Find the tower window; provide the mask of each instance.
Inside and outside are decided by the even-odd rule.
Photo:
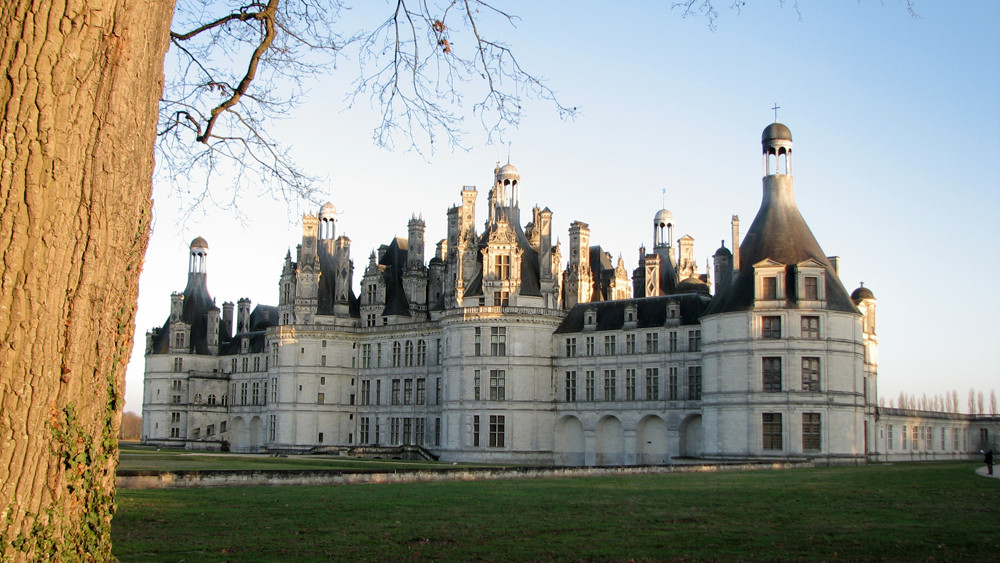
[[[777,299],[777,277],[765,277],[762,281],[762,298],[766,300],[773,300]]]

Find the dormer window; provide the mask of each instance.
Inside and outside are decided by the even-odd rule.
[[[804,278],[804,285],[803,298],[810,300],[818,300],[818,278],[814,276],[808,276]]]
[[[765,300],[777,300],[777,278],[774,276],[767,276],[762,279],[762,284],[761,297]]]
[[[815,302],[813,303],[806,303],[806,306],[819,306],[821,302],[825,300],[825,266],[821,263],[812,259],[810,259],[796,264],[796,291],[799,302]]]
[[[764,303],[763,306],[778,306],[778,302],[785,300],[788,294],[785,286],[786,274],[786,265],[769,259],[754,264],[755,289],[754,293],[756,302],[776,302],[774,303]]]
[[[249,352],[249,340],[245,338],[241,340],[241,353],[245,354]]]

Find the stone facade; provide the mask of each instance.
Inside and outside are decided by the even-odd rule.
[[[838,259],[825,256],[794,203],[791,132],[778,123],[766,127],[762,140],[764,170],[762,207],[740,243],[739,218],[732,218],[732,252],[723,245],[714,253],[712,271],[699,272],[690,235],[674,240],[675,216],[665,209],[654,214],[652,251],[642,247],[630,280],[623,261],[591,243],[589,225],[577,220],[570,225],[565,268],[561,246],[552,242],[552,210],[535,207],[524,225],[519,204],[521,176],[511,163],[495,168],[482,234],[476,230],[476,187],[462,187],[458,204],[447,210],[447,234],[426,261],[423,217],[411,217],[406,233],[370,253],[356,294],[349,238],[336,236],[336,211],[330,203],[303,219],[301,244],[284,258],[276,306],[224,303],[220,311],[207,291],[207,241],[192,241],[187,289],[172,295],[169,319],[147,335],[142,439],[148,444],[243,451],[363,451],[377,455],[380,447],[413,445],[444,460],[557,465],[621,465],[668,464],[688,460],[812,460],[831,463],[859,463],[870,460],[960,457],[994,445],[1000,424],[995,418],[877,409],[876,298],[867,287],[848,294],[837,274]]]

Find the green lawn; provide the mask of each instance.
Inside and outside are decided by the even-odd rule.
[[[750,560],[773,559],[993,560],[1000,556],[1000,481],[974,475],[975,463],[956,462],[768,471],[670,474],[616,477],[340,486],[268,487],[118,491],[118,511],[113,523],[114,553],[123,561],[337,561],[422,559],[427,560]]]

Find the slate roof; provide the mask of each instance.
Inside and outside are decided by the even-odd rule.
[[[710,303],[710,296],[698,293],[687,293],[662,296],[577,304],[571,309],[555,333],[560,334],[582,332],[584,328],[585,315],[586,311],[596,311],[596,331],[624,329],[625,321],[625,310],[630,304],[636,307],[636,328],[652,328],[665,326],[668,319],[667,312],[667,304],[672,301],[679,303],[680,325],[696,325]]]
[[[795,204],[791,177],[765,177],[764,197],[761,206],[740,247],[740,267],[731,284],[719,291],[706,314],[712,314],[748,310],[754,308],[754,264],[769,259],[786,265],[786,285],[789,304],[794,304],[796,298],[794,265],[809,259],[819,262],[825,268],[826,309],[845,312],[858,312],[845,289]]]
[[[402,282],[403,272],[406,266],[408,254],[408,240],[400,237],[394,237],[379,260],[379,264],[385,267],[382,274],[386,289],[386,305],[381,315],[385,316],[396,315],[410,316],[409,305]]]
[[[214,302],[207,289],[207,273],[189,273],[187,285],[183,293],[184,296],[181,319],[190,325],[190,338],[188,344],[189,353],[205,355],[211,354],[207,342],[207,316],[209,309],[215,307]],[[169,327],[170,321],[169,316],[160,329],[155,335],[150,354],[166,354],[169,350]],[[225,342],[229,341],[229,335],[224,332],[224,324],[220,318],[219,329],[219,342]]]

